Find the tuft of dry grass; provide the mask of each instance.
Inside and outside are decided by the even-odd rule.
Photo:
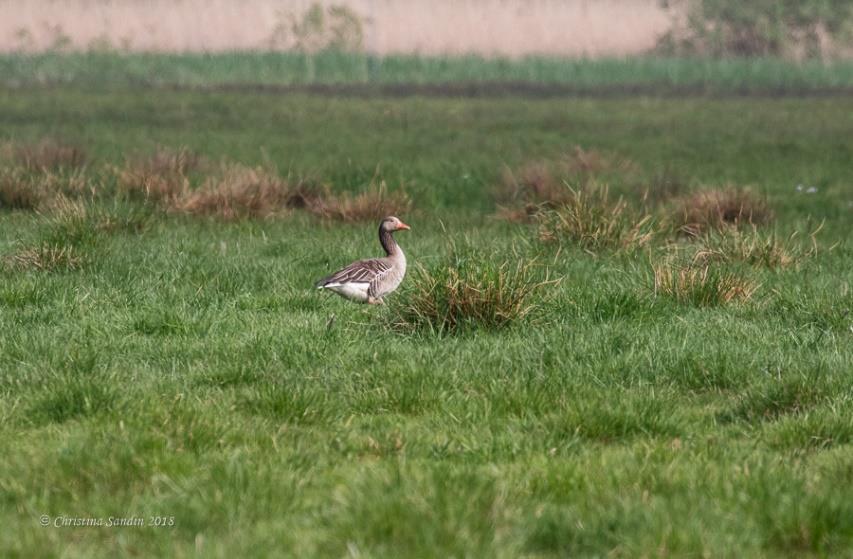
[[[674,265],[669,262],[653,266],[654,294],[669,297],[680,303],[698,306],[716,306],[749,301],[757,289],[759,284],[734,271],[727,271],[708,265]]]
[[[648,180],[643,182],[638,185],[640,194],[641,192],[643,205],[647,207],[658,207],[666,203],[683,196],[688,189],[689,181],[672,169],[666,168],[659,171]]]
[[[372,183],[363,191],[356,194],[345,193],[334,195],[325,190],[324,195],[307,200],[306,207],[311,213],[324,219],[347,222],[368,221],[377,221],[388,215],[395,215],[408,213],[412,208],[412,201],[402,190],[388,191],[385,181],[381,181],[378,185]]]
[[[184,146],[174,149],[160,146],[146,159],[140,162],[141,167],[149,173],[160,174],[167,174],[171,173],[183,176],[185,176],[204,167],[205,161],[201,155]]]
[[[729,228],[725,230],[709,232],[698,238],[699,245],[693,254],[692,260],[694,264],[707,264],[715,262],[741,262],[754,266],[761,266],[771,269],[782,268],[797,264],[818,254],[820,249],[817,238],[824,225],[820,223],[815,229],[807,234],[808,240],[807,244],[799,240],[803,237],[798,230],[785,237],[780,236],[775,232],[764,233],[755,226],[748,229]]]
[[[672,213],[673,222],[680,233],[695,237],[712,230],[721,230],[731,227],[738,227],[746,224],[759,225],[769,222],[773,216],[766,200],[747,189],[730,186],[720,189],[699,190],[678,200]]]
[[[0,208],[6,209],[29,210],[35,210],[43,201],[46,194],[39,184],[34,184],[29,173],[19,168],[2,168],[0,172]]]
[[[523,222],[530,221],[533,217],[544,209],[556,207],[564,203],[569,195],[569,190],[565,183],[557,176],[548,162],[544,161],[539,161],[526,164],[515,172],[507,168],[502,172],[502,179],[497,193],[498,209],[498,216],[509,221]]]
[[[796,232],[786,239],[778,237],[775,233],[763,234],[754,229],[747,231],[733,230],[717,233],[710,233],[702,237],[700,248],[694,253],[693,262],[699,264],[706,264],[714,262],[743,262],[756,266],[762,266],[773,269],[789,266],[811,254],[811,250],[803,250],[794,240]]]
[[[622,198],[611,202],[607,187],[580,188],[574,189],[567,187],[568,197],[559,207],[538,213],[536,217],[539,227],[539,239],[545,242],[559,242],[568,241],[590,251],[602,249],[634,249],[642,247],[650,243],[658,233],[652,216],[638,214],[631,210]]]
[[[220,175],[208,178],[198,189],[184,192],[179,196],[165,199],[171,211],[196,215],[216,216],[223,219],[254,218],[261,218],[279,214],[286,211],[289,200],[292,194],[290,186],[278,176],[262,168],[253,168],[240,165],[232,165],[225,168]]]
[[[117,170],[119,189],[133,196],[148,201],[168,204],[183,195],[189,190],[189,174],[203,166],[203,158],[187,148],[172,149],[160,147],[147,158],[127,162],[124,167]]]
[[[80,269],[85,264],[85,258],[78,249],[71,245],[67,245],[45,242],[35,246],[23,248],[16,252],[4,257],[3,262],[10,269],[22,271],[28,270],[43,271],[58,271],[62,270],[69,271]]]
[[[406,289],[391,304],[391,323],[394,327],[405,331],[424,330],[439,333],[455,333],[474,328],[497,329],[522,320],[538,307],[533,300],[534,294],[546,286],[557,282],[542,276],[534,261],[520,259],[514,262],[507,260],[468,256],[452,258],[450,262],[432,269],[419,266],[407,281]]]
[[[60,194],[50,199],[38,212],[44,216],[42,241],[50,246],[79,248],[91,246],[98,243],[100,228],[95,215],[91,212],[89,207],[80,200],[68,197]]]
[[[311,210],[321,204],[323,200],[329,198],[330,194],[328,186],[311,179],[301,178],[294,182],[288,179],[288,191],[285,200],[285,205],[291,209]]]
[[[86,205],[78,199],[72,198],[61,193],[59,193],[44,202],[38,209],[38,213],[49,216],[53,221],[62,221],[66,222],[73,221],[85,221],[88,217],[89,213]]]
[[[13,159],[21,166],[30,171],[55,171],[65,169],[74,169],[84,166],[87,160],[86,153],[81,147],[63,143],[53,139],[44,139],[34,144],[15,145],[12,149]]]
[[[631,160],[613,153],[590,149],[585,149],[576,145],[571,151],[564,155],[561,161],[563,169],[566,174],[592,178],[602,174],[633,174],[638,172],[638,166]]]
[[[161,148],[149,158],[129,163],[117,170],[119,188],[134,197],[155,203],[172,212],[214,216],[227,219],[266,217],[280,214],[289,209],[304,209],[317,213],[336,207],[327,187],[318,182],[307,179],[292,180],[280,178],[276,173],[261,167],[250,167],[239,164],[226,164],[215,174],[207,177],[197,189],[192,189],[189,174],[206,166],[205,160],[187,149],[169,150]]]
[[[574,192],[568,185],[574,184],[585,188],[595,183],[599,178],[636,172],[636,165],[629,160],[615,155],[594,150],[586,150],[576,145],[573,150],[554,160],[540,160],[528,163],[515,170],[504,168],[496,194],[499,217],[513,221],[528,221],[540,211],[572,203],[574,199]]]
[[[59,173],[47,170],[31,171],[18,167],[0,169],[0,208],[24,210],[39,210],[44,206],[50,204],[52,199],[57,196],[81,196],[87,193],[94,193],[94,188],[88,177],[80,170],[76,170],[69,173]]]

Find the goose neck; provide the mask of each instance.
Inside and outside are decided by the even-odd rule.
[[[380,243],[385,251],[387,256],[394,256],[401,252],[399,247],[391,232],[387,231],[380,227],[379,234]]]

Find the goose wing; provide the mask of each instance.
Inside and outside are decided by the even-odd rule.
[[[329,276],[318,281],[316,285],[319,288],[348,284],[364,283],[369,284],[372,288],[386,275],[391,271],[392,267],[390,264],[382,259],[370,259],[366,260],[360,260],[353,263]]]

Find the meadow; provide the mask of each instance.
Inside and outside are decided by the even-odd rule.
[[[359,97],[289,93],[97,88],[73,85],[0,89],[0,446],[0,555],[5,557],[248,556],[454,557],[853,556],[853,150],[853,101],[848,96],[532,98]],[[313,289],[313,281],[356,258],[379,255],[376,214],[397,211],[413,229],[397,236],[412,266],[402,288],[383,306],[359,306]],[[142,527],[61,526],[66,518],[144,518]]]
[[[647,55],[630,57],[568,58],[555,56],[495,57],[473,55],[429,56],[410,54],[376,55],[325,50],[317,53],[281,52],[156,53],[128,52],[110,48],[68,52],[60,50],[29,53],[12,52],[0,54],[0,85],[26,90],[37,86],[73,86],[78,89],[176,88],[209,90],[228,89],[332,90],[342,88],[368,94],[395,92],[401,88],[439,90],[445,85],[455,94],[461,85],[477,86],[481,95],[500,94],[502,85],[528,86],[541,95],[590,94],[733,94],[786,95],[815,94],[847,94],[853,89],[853,63],[848,59],[808,59],[797,62],[775,57],[737,58],[707,58]]]

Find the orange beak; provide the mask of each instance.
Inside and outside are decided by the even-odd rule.
[[[397,230],[409,230],[411,229],[410,226],[402,222],[400,222],[400,224]]]

